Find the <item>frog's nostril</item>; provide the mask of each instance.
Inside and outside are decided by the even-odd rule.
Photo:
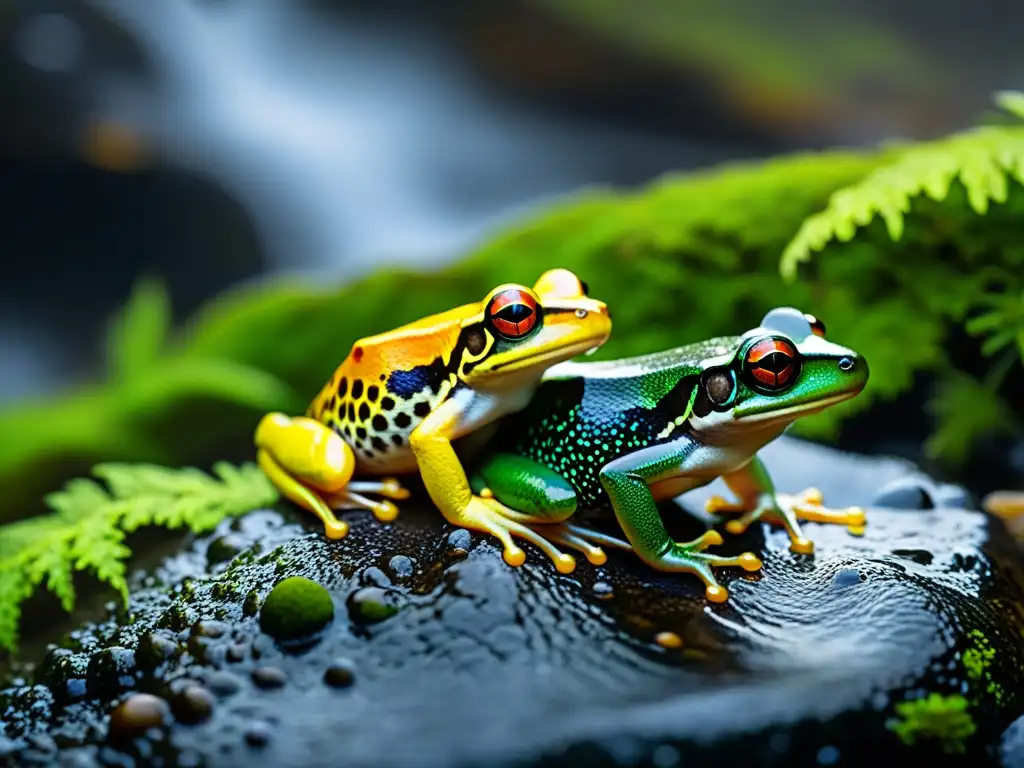
[[[855,367],[855,361],[853,358],[846,356],[843,357],[838,360],[838,366],[842,371],[847,372],[851,370]]]

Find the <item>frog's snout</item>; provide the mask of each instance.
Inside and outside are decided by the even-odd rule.
[[[867,362],[863,357],[855,353],[851,352],[839,357],[836,364],[846,383],[853,389],[858,391],[866,385],[869,375],[869,370]]]

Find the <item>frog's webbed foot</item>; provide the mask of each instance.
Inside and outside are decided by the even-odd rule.
[[[718,603],[725,602],[728,598],[728,590],[719,584],[713,574],[712,567],[740,567],[749,572],[758,571],[762,566],[762,562],[754,553],[746,552],[734,557],[726,557],[710,554],[703,551],[709,547],[723,544],[722,535],[714,530],[709,530],[693,541],[684,543],[674,543],[652,564],[660,570],[690,573],[697,576],[705,585],[706,596],[709,601]]]
[[[601,546],[633,551],[629,543],[614,537],[585,527],[567,523],[556,523],[554,524],[536,524],[531,526],[533,530],[553,543],[577,550],[583,554],[591,564],[598,566],[603,565],[607,562],[607,556]]]
[[[329,496],[329,503],[335,509],[368,509],[382,523],[392,522],[398,517],[398,507],[390,501],[376,501],[362,494],[369,493],[383,496],[388,499],[401,500],[408,499],[411,493],[394,478],[386,478],[379,481],[351,481],[342,489]]]
[[[529,519],[502,504],[493,498],[481,495],[473,495],[469,505],[462,511],[448,519],[450,523],[493,535],[502,543],[504,560],[509,566],[518,567],[525,563],[526,553],[515,544],[513,537],[517,537],[535,545],[551,559],[559,573],[567,574],[574,571],[576,564],[575,559],[570,555],[559,550],[545,537],[524,521]]]
[[[730,502],[719,496],[712,497],[706,504],[706,509],[710,514],[740,513],[740,517],[727,521],[726,529],[729,533],[740,534],[746,531],[753,522],[761,521],[783,525],[791,539],[791,551],[803,554],[813,554],[814,544],[802,534],[798,520],[831,524],[845,525],[852,534],[861,535],[867,522],[865,512],[861,507],[850,507],[843,509],[830,509],[823,506],[823,495],[818,489],[810,488],[798,494],[771,494],[764,496],[752,510],[740,503]]]

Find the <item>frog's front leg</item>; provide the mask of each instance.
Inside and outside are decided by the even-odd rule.
[[[458,434],[463,408],[454,398],[443,403],[432,411],[410,435],[410,446],[416,457],[421,477],[428,493],[449,524],[493,535],[502,543],[504,561],[512,567],[522,566],[526,558],[525,552],[514,543],[513,536],[530,542],[550,557],[560,573],[571,573],[575,568],[575,558],[560,551],[528,525],[530,518],[507,507],[498,501],[491,492],[475,493],[452,445],[453,436]]]
[[[723,557],[703,552],[707,547],[723,543],[718,531],[710,530],[691,542],[674,542],[668,534],[649,486],[656,481],[685,474],[685,463],[689,452],[688,447],[670,443],[649,447],[612,461],[601,470],[600,477],[602,485],[608,494],[616,516],[634,550],[647,564],[659,570],[689,572],[699,577],[705,584],[707,598],[713,602],[722,602],[728,599],[728,591],[716,582],[711,567],[739,567],[751,572],[762,568],[761,560],[750,551],[735,557]]]
[[[743,468],[723,476],[725,483],[740,499],[739,503],[731,503],[719,496],[712,497],[706,504],[707,511],[712,514],[739,513],[739,518],[728,521],[726,528],[730,533],[741,534],[753,523],[759,520],[780,524],[786,529],[791,541],[790,550],[803,554],[813,554],[815,544],[803,535],[797,520],[846,525],[853,534],[861,533],[866,523],[865,511],[858,507],[835,510],[824,508],[822,493],[813,487],[795,495],[778,494],[762,461],[756,456]]]
[[[376,493],[393,499],[406,499],[409,493],[394,479],[365,483],[349,482],[357,466],[353,452],[340,436],[318,421],[305,417],[290,418],[281,413],[270,413],[263,418],[256,430],[257,462],[265,474],[285,497],[316,515],[323,522],[327,538],[340,539],[347,534],[349,525],[334,515],[333,508],[366,508],[383,522],[394,520],[397,515],[397,507],[389,501],[377,502],[360,495],[366,492]]]
[[[630,545],[621,540],[584,527],[565,522],[576,512],[577,502],[576,490],[562,475],[540,463],[519,455],[501,453],[489,457],[472,480],[473,489],[483,498],[494,498],[508,509],[507,516],[528,525],[537,533],[555,544],[574,549],[584,554],[592,565],[603,565],[608,558],[601,546],[631,550]]]

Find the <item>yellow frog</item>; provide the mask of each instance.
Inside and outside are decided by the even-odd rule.
[[[409,494],[392,475],[419,471],[428,492],[449,523],[496,535],[505,546],[505,560],[511,565],[522,565],[526,554],[512,543],[512,534],[545,546],[547,542],[514,518],[516,514],[475,495],[451,442],[526,407],[547,367],[597,348],[610,336],[611,322],[606,304],[588,297],[586,285],[568,269],[546,271],[532,288],[510,283],[495,288],[483,299],[356,342],[350,352],[301,418],[272,412],[262,419],[255,433],[258,464],[283,495],[318,516],[329,539],[345,537],[349,526],[333,514],[335,509],[367,508],[382,522],[394,521],[398,508],[390,501],[369,499],[367,493],[398,500]],[[352,482],[355,473],[380,477],[377,481]],[[571,556],[561,567],[572,571]]]

